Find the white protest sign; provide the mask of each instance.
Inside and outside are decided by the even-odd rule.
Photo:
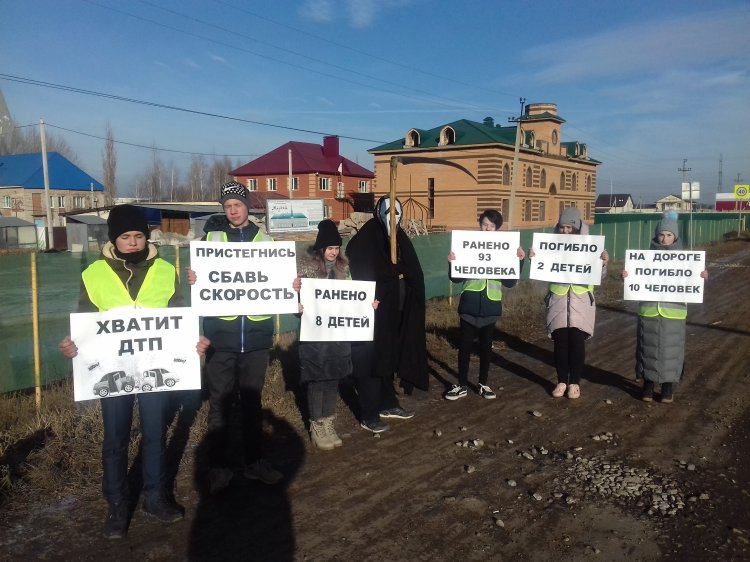
[[[374,311],[372,304],[375,299],[375,282],[369,281],[336,280],[324,279],[313,279],[303,278],[301,282],[300,301],[304,308],[300,326],[300,341],[372,341],[374,332]]]
[[[566,284],[591,285],[600,285],[601,279],[602,263],[600,257],[604,250],[605,237],[596,235],[573,235],[534,233],[532,246],[535,254],[531,260],[530,278],[533,279]]]
[[[704,280],[700,275],[705,269],[705,251],[626,250],[624,270],[629,273],[624,282],[624,300],[668,302],[703,303]]]
[[[191,306],[201,316],[261,315],[298,312],[297,294],[291,287],[297,275],[295,242],[257,242],[253,243],[190,241],[191,268],[196,274],[196,282],[191,288]]]
[[[201,388],[200,363],[195,347],[199,336],[198,316],[188,307],[159,309],[143,308],[124,308],[98,313],[75,313],[70,315],[70,335],[78,350],[77,356],[73,359],[74,401],[140,393]]]
[[[450,273],[453,278],[488,279],[518,279],[520,275],[519,260],[517,256],[517,250],[520,245],[520,232],[480,231],[464,231],[458,230],[452,232],[451,241],[451,250],[454,254],[456,259],[450,263]]]

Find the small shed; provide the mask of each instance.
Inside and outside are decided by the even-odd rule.
[[[35,225],[27,221],[14,217],[6,217],[0,216],[0,250],[27,249],[33,249],[37,248],[37,233]]]
[[[97,215],[87,214],[71,214],[67,216],[66,225],[66,245],[67,249],[73,252],[90,251],[99,251],[103,245],[108,239],[108,227],[105,219]]]

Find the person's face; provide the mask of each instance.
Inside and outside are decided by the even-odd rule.
[[[558,225],[558,230],[560,234],[573,234],[574,232],[574,227],[571,225]]]
[[[340,253],[340,246],[327,246],[324,251],[323,254],[326,261],[334,261]]]
[[[137,231],[129,231],[122,234],[115,239],[115,244],[118,251],[123,254],[134,253],[142,250],[145,248],[147,240],[143,232]]]
[[[660,245],[667,246],[672,245],[675,241],[675,236],[672,232],[666,231],[660,231],[657,236],[657,241]]]
[[[496,225],[492,221],[485,217],[483,217],[480,223],[480,230],[483,231],[497,231],[497,229]]]
[[[241,228],[247,226],[249,222],[248,217],[248,209],[243,203],[235,199],[228,199],[223,205],[225,215],[231,225],[236,228]]]

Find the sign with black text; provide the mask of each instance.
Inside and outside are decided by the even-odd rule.
[[[629,274],[624,280],[624,300],[666,302],[703,303],[704,280],[700,275],[705,269],[705,251],[626,250],[624,270]]]
[[[452,278],[485,279],[518,279],[520,275],[520,268],[517,250],[520,245],[520,232],[484,231],[462,231],[458,230],[451,233],[451,250],[457,258],[450,263],[450,272]]]
[[[300,301],[304,308],[301,318],[300,331],[300,341],[372,341],[374,332],[374,314],[373,303],[375,299],[375,282],[367,281],[316,279],[305,278],[301,280]]]
[[[530,278],[533,279],[565,284],[592,285],[597,285],[601,283],[602,262],[600,256],[604,250],[605,237],[597,235],[573,235],[534,233],[532,246],[535,254],[531,259]]]
[[[191,306],[200,316],[262,315],[297,312],[297,294],[291,287],[297,275],[295,242],[224,242],[190,241],[191,269],[195,272],[197,280],[191,288]]]
[[[77,356],[72,359],[75,401],[150,392],[201,388],[200,363],[195,347],[199,336],[198,316],[189,307],[159,309],[141,308],[125,308],[99,313],[74,313],[70,315],[70,335],[78,350]]]

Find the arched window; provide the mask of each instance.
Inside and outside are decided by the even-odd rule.
[[[451,126],[446,126],[441,130],[440,134],[439,145],[442,146],[455,144],[456,136],[455,130]]]
[[[578,188],[578,173],[573,173],[571,178],[572,184],[572,190],[577,192]]]
[[[540,175],[540,188],[545,189],[546,189],[546,171],[542,168]]]
[[[506,163],[503,168],[502,177],[502,181],[503,185],[510,185],[510,169],[508,164]]]
[[[532,182],[533,180],[531,167],[527,167],[525,175],[525,186],[528,187],[532,187]]]
[[[558,134],[556,130],[553,130],[552,135],[552,142],[553,146],[556,146],[558,141]]]
[[[566,188],[566,183],[565,172],[561,172],[560,177],[560,188],[561,190],[565,190]]]
[[[411,129],[407,134],[405,138],[405,147],[417,147],[420,143],[420,138],[419,133],[416,129]]]
[[[587,175],[586,180],[586,190],[587,192],[591,192],[592,190],[592,179],[591,175]]]

